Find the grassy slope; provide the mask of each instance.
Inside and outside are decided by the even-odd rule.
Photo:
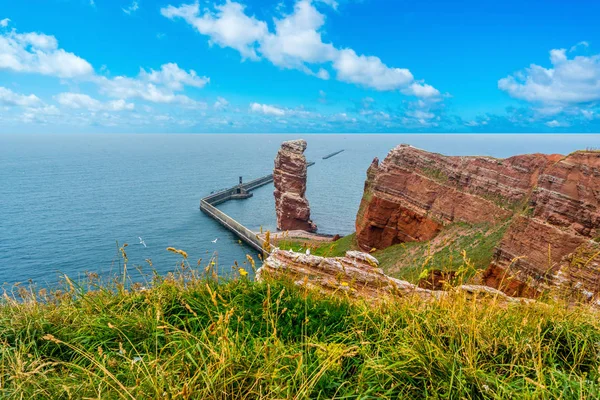
[[[85,294],[75,287],[40,298],[22,290],[25,302],[5,298],[0,304],[0,398],[182,398],[214,399],[237,398],[448,398],[599,398],[598,348],[600,324],[597,312],[581,307],[568,309],[561,304],[503,305],[491,300],[472,301],[457,294],[445,300],[426,303],[412,298],[381,306],[320,297],[282,283],[264,284],[251,282],[244,278],[224,283],[187,274],[155,279],[151,289],[126,291],[120,286],[99,287]]]
[[[339,257],[344,255],[349,250],[356,248],[355,241],[355,234],[351,234],[340,239],[334,242],[325,242],[327,243],[292,238],[281,241],[278,245],[281,249],[297,251],[298,252],[303,252],[307,249],[311,249],[311,254],[320,256],[331,257]]]
[[[456,223],[448,226],[433,240],[429,242],[417,242],[398,244],[372,253],[380,261],[380,265],[385,272],[391,276],[414,282],[418,281],[418,277],[424,269],[456,270],[464,265],[463,250],[472,264],[478,269],[484,269],[489,265],[495,248],[501,239],[510,221],[500,225],[494,226],[483,225],[471,226],[466,224]],[[296,250],[311,248],[311,254],[334,257],[344,255],[347,250],[357,249],[354,233],[333,243],[312,243],[305,241],[297,241],[289,240],[280,244],[280,248]]]

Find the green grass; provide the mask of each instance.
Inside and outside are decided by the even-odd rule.
[[[299,252],[303,252],[310,247],[311,254],[320,256],[331,257],[339,257],[344,256],[347,251],[356,248],[356,236],[353,232],[353,234],[345,236],[334,242],[319,242],[301,239],[289,238],[281,241],[278,245],[279,248],[286,250],[291,250]]]
[[[501,224],[492,226],[486,224],[476,225],[470,225],[462,223],[455,223],[445,227],[436,238],[428,242],[411,242],[394,245],[371,253],[380,261],[380,266],[386,274],[401,279],[416,283],[424,269],[434,269],[444,271],[455,271],[465,265],[463,251],[467,255],[475,270],[482,270],[489,266],[493,256],[494,250],[502,238],[511,221],[507,221]],[[311,247],[311,254],[332,257],[343,256],[346,251],[358,249],[356,242],[356,235],[352,234],[332,243],[322,243],[290,239],[283,241],[279,244],[280,248],[297,251],[304,251],[307,247]]]
[[[499,243],[508,227],[509,222],[497,226],[479,225],[471,226],[466,224],[456,223],[444,228],[437,238],[429,242],[413,242],[394,245],[382,250],[374,252],[373,255],[380,261],[380,265],[384,271],[394,277],[412,282],[417,282],[420,275],[424,269],[434,269],[444,271],[455,271],[464,265],[464,252],[477,271],[487,268],[490,264],[495,248]]]
[[[0,304],[0,399],[76,398],[261,399],[422,399],[552,399],[599,398],[599,373],[600,320],[598,312],[584,306],[568,307],[562,303],[502,304],[493,299],[472,300],[457,292],[445,299],[426,302],[410,297],[391,303],[374,304],[318,295],[284,283],[256,283],[241,277],[222,283],[187,268],[177,274],[154,278],[145,290],[137,285],[126,290],[120,283],[101,285],[92,280],[87,291],[69,282],[64,290],[45,294],[22,288],[19,300],[6,295]]]

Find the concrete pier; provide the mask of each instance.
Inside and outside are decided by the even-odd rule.
[[[230,200],[252,198],[252,191],[273,182],[273,175],[270,174],[243,184],[242,177],[240,177],[238,185],[230,188],[224,189],[205,197],[200,200],[200,210],[215,220],[242,240],[251,247],[260,252],[267,253],[264,249],[265,245],[265,241],[254,232],[247,228],[237,221],[215,207]],[[307,167],[314,165],[314,162],[308,162]]]

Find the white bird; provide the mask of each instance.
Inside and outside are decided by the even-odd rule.
[[[307,249],[306,252],[307,255],[310,255],[310,249]]]
[[[217,243],[218,239],[219,238],[217,238],[213,240],[212,243]]]
[[[138,237],[140,241],[140,245],[141,244],[145,247],[147,247],[144,240],[140,237]]]

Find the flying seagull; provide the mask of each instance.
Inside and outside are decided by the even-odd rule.
[[[218,239],[219,238],[217,238],[213,240],[212,243],[217,243]]]
[[[145,247],[147,247],[144,240],[140,237],[138,237],[140,241],[140,245],[141,244]]]

